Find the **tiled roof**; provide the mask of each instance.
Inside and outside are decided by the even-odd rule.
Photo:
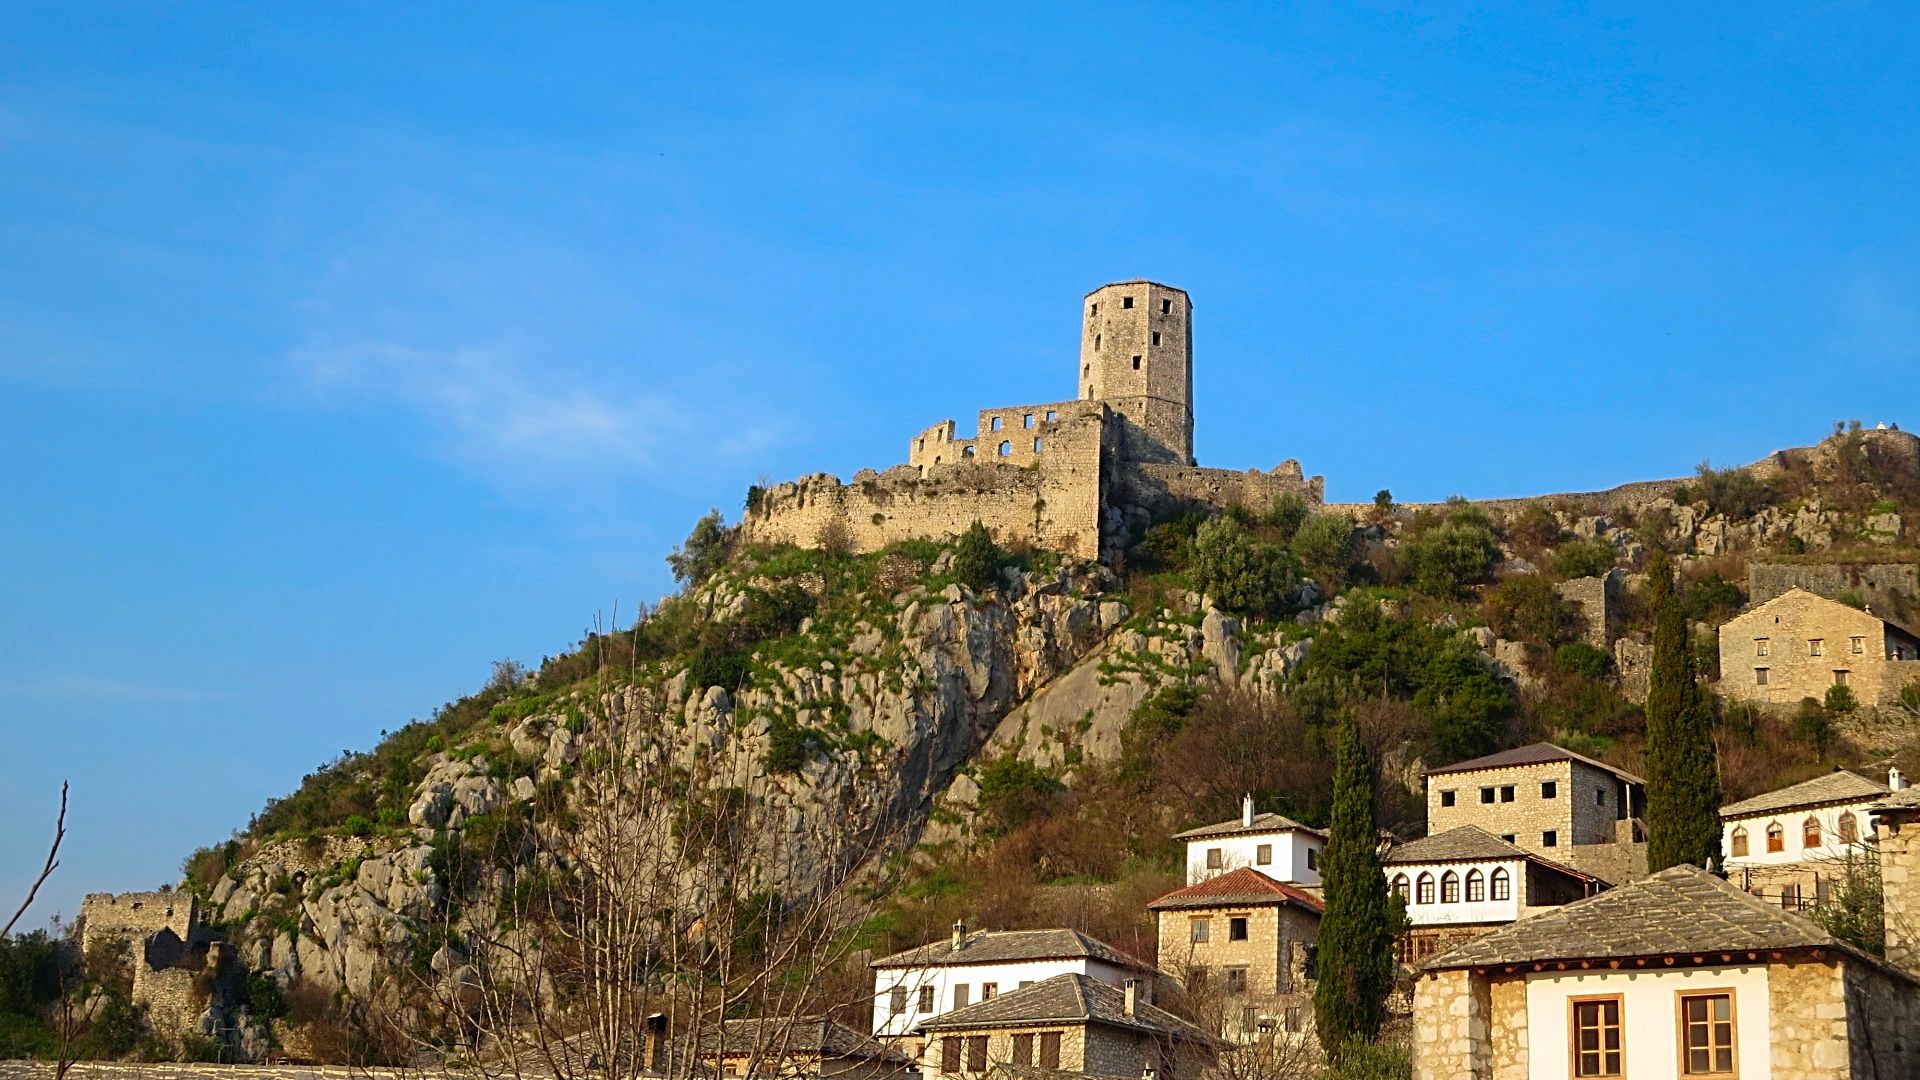
[[[911,1058],[901,1050],[878,1041],[869,1035],[822,1016],[796,1018],[740,1019],[725,1021],[719,1030],[709,1029],[700,1033],[697,1043],[702,1056],[725,1056],[753,1054],[806,1056],[817,1055],[827,1058],[862,1058],[903,1065],[911,1064]]]
[[[1009,931],[974,931],[966,934],[962,948],[955,949],[950,940],[935,941],[872,961],[870,967],[914,967],[1017,962],[1034,960],[1087,958],[1150,974],[1156,970],[1145,962],[1092,937],[1070,929],[1041,929]]]
[[[1175,834],[1173,838],[1177,840],[1192,840],[1222,836],[1263,834],[1290,831],[1300,831],[1324,838],[1324,833],[1276,813],[1261,813],[1254,816],[1252,826],[1246,825],[1243,819],[1238,817],[1230,820],[1199,827]]]
[[[1756,815],[1783,810],[1842,802],[1871,799],[1887,795],[1889,790],[1885,785],[1844,770],[1837,770],[1808,780],[1750,798],[1721,808],[1720,815],[1726,818]]]
[[[1539,742],[1532,744],[1437,768],[1426,770],[1429,776],[1506,768],[1560,761],[1576,761],[1618,776],[1632,783],[1645,784],[1644,779],[1623,770],[1550,743]]]
[[[928,1031],[1068,1023],[1093,1023],[1214,1044],[1217,1040],[1187,1022],[1144,1001],[1138,1001],[1131,1016],[1126,1012],[1124,992],[1087,975],[1069,972],[935,1017],[920,1025],[920,1030]]]
[[[1920,788],[1911,786],[1889,794],[1874,805],[1884,810],[1905,811],[1910,812],[1920,809]]]
[[[1266,905],[1295,903],[1318,914],[1325,909],[1322,901],[1299,887],[1277,881],[1255,869],[1243,867],[1166,894],[1147,905],[1150,910]]]
[[[1598,880],[1589,874],[1522,849],[1475,826],[1465,825],[1437,834],[1393,846],[1382,858],[1383,865],[1393,865],[1500,860],[1520,860],[1532,862],[1583,880]]]
[[[1684,864],[1530,918],[1471,941],[1428,962],[1428,970],[1567,960],[1609,959],[1828,947],[1874,963],[1878,963],[1832,937],[1810,920],[1744,892],[1713,875]]]

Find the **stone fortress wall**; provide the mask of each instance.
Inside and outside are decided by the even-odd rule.
[[[84,950],[117,949],[126,951],[132,975],[131,1000],[146,1007],[151,1025],[160,1032],[187,1031],[204,1005],[194,984],[202,968],[219,965],[221,944],[212,942],[195,895],[181,890],[120,894],[96,893],[84,896],[81,912],[81,939]]]
[[[1191,302],[1183,290],[1145,281],[1127,281],[1097,288],[1082,301],[1082,339],[1077,373],[1079,399],[981,410],[971,435],[947,419],[918,432],[909,442],[907,464],[882,471],[861,470],[850,484],[820,473],[758,493],[739,527],[747,542],[813,546],[838,531],[859,551],[872,551],[901,540],[955,536],[978,519],[1003,543],[1024,542],[1089,560],[1118,552],[1133,532],[1168,512],[1238,504],[1262,512],[1283,495],[1298,495],[1314,506],[1322,502],[1323,479],[1306,477],[1293,460],[1269,472],[1198,468],[1192,458]]]

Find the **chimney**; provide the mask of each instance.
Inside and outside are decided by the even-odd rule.
[[[1243,796],[1242,813],[1242,824],[1244,828],[1253,828],[1255,812],[1253,796],[1249,793]]]
[[[1131,1017],[1136,1015],[1138,1001],[1140,981],[1138,978],[1128,978],[1124,984],[1124,1003],[1123,1010],[1125,1015]]]
[[[965,948],[967,928],[963,920],[955,920],[952,931],[952,951],[956,952]]]
[[[1903,772],[1897,767],[1889,767],[1888,778],[1888,786],[1891,791],[1900,791],[1907,788],[1908,784]]]

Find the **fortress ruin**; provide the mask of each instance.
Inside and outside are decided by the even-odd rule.
[[[1141,279],[1105,285],[1086,295],[1081,308],[1081,342],[1076,370],[1076,399],[981,410],[971,433],[963,437],[953,419],[934,424],[909,440],[907,462],[880,472],[863,468],[848,485],[828,474],[816,474],[753,493],[740,529],[748,542],[813,546],[837,532],[860,551],[871,551],[904,539],[952,537],[979,519],[1001,543],[1024,542],[1083,558],[1113,557],[1149,522],[1186,508],[1215,509],[1236,503],[1261,513],[1283,496],[1297,495],[1314,507],[1323,502],[1323,478],[1304,478],[1299,462],[1288,460],[1270,472],[1201,468],[1193,460],[1191,300],[1181,289]]]

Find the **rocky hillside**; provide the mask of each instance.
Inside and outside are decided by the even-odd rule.
[[[1701,637],[1741,605],[1746,559],[1911,558],[1920,498],[1920,442],[1901,433],[1840,432],[1819,446],[1730,471],[1588,497],[1406,509],[1387,502],[1338,514],[1285,506],[1263,517],[1186,515],[1144,528],[1118,568],[996,549],[983,538],[900,545],[865,557],[790,548],[741,549],[717,522],[704,522],[673,561],[689,585],[628,629],[594,636],[529,673],[505,666],[484,690],[308,777],[299,791],[267,807],[246,832],[189,860],[188,877],[248,966],[285,990],[293,1006],[278,1035],[293,1043],[360,1006],[400,1009],[473,981],[477,955],[509,936],[529,887],[565,870],[585,778],[621,771],[670,779],[677,798],[650,807],[664,844],[685,843],[687,805],[748,803],[767,836],[778,835],[779,877],[759,879],[790,907],[854,874],[864,885],[876,948],[907,943],[956,912],[1003,923],[1060,911],[1148,952],[1133,892],[1152,889],[1171,866],[1165,832],[1227,814],[1242,789],[1311,822],[1324,808],[1321,730],[1338,709],[1363,709],[1376,751],[1404,783],[1383,794],[1383,819],[1403,832],[1417,829],[1420,766],[1548,736],[1632,767],[1640,749],[1629,667],[1645,621],[1628,594],[1614,626],[1596,631],[1568,601],[1566,583],[1638,568],[1653,547],[1678,552]],[[1774,720],[1732,716],[1751,753],[1731,743],[1729,794],[1854,753],[1903,752],[1904,739],[1862,750],[1824,739],[1818,749]],[[643,732],[644,753],[616,762],[603,750],[610,732]],[[731,860],[770,858],[764,838],[727,853]],[[233,1021],[248,1021],[243,1004],[212,1002]]]

